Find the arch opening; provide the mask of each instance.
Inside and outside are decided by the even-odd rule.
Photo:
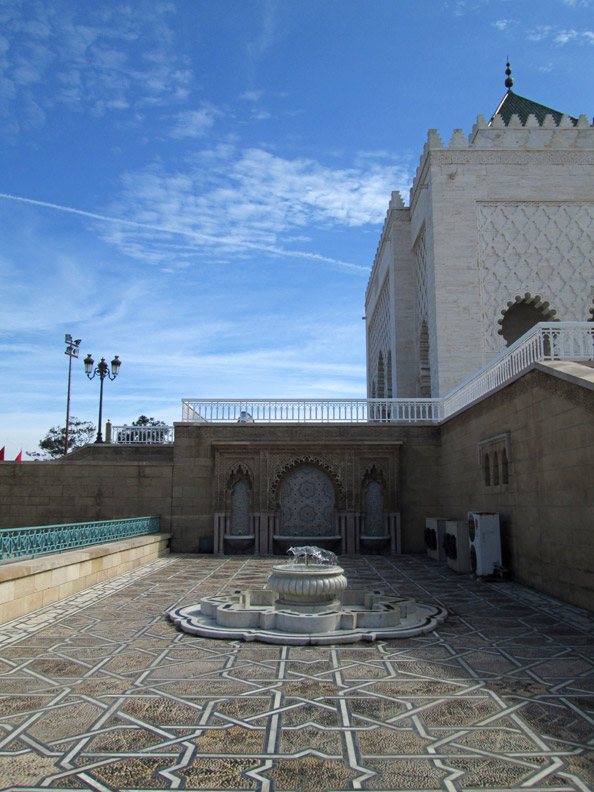
[[[508,308],[502,312],[504,316],[499,320],[500,328],[497,332],[504,337],[507,348],[514,343],[539,322],[558,321],[555,317],[556,311],[550,308],[548,302],[541,302],[540,296],[532,297],[528,293],[522,298],[517,295],[515,303],[508,303]]]

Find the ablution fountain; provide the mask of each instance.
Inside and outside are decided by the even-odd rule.
[[[347,578],[334,553],[316,547],[306,546],[290,548],[291,562],[273,566],[264,589],[235,590],[230,596],[226,594],[202,597],[199,604],[174,609],[167,614],[181,631],[202,637],[296,645],[320,645],[412,637],[431,631],[447,617],[447,611],[439,606],[420,603],[414,600],[385,594],[378,590],[367,591],[347,588]]]

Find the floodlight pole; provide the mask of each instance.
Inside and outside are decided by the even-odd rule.
[[[66,421],[65,432],[64,455],[65,457],[68,452],[69,429],[70,407],[71,385],[71,378],[72,358],[78,358],[79,350],[81,339],[73,340],[71,334],[66,334],[65,337],[66,348],[65,353],[69,358],[68,380],[67,395]]]

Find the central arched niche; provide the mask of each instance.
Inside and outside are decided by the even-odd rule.
[[[289,471],[280,484],[278,491],[278,501],[280,516],[279,533],[275,538],[275,549],[283,553],[293,544],[315,544],[331,550],[341,540],[337,530],[337,519],[335,507],[336,497],[334,487],[329,477],[318,467],[308,464],[302,464]]]

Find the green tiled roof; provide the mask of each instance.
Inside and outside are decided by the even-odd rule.
[[[564,113],[555,110],[514,93],[510,88],[500,103],[494,115],[499,114],[508,125],[512,115],[517,114],[524,125],[529,115],[535,115],[540,125],[543,123],[545,116],[552,115],[558,125]],[[574,125],[577,124],[577,119],[570,117]]]

